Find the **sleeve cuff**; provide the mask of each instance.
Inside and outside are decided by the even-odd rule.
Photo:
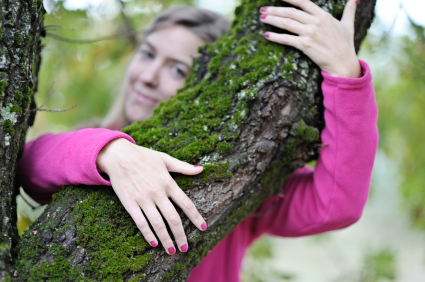
[[[111,182],[110,181],[103,178],[97,169],[96,160],[99,153],[103,148],[105,146],[110,142],[116,139],[120,138],[124,138],[133,143],[134,144],[136,144],[133,138],[126,134],[122,132],[118,131],[105,130],[106,135],[102,138],[100,138],[99,142],[95,145],[90,158],[90,169],[94,182],[99,183],[98,185],[104,185],[111,186]]]
[[[364,87],[370,83],[372,79],[370,69],[367,63],[361,60],[359,60],[362,70],[362,77],[358,78],[350,78],[334,77],[323,71],[321,73],[324,78],[324,82],[329,84],[338,85],[338,87],[345,88],[360,88]]]

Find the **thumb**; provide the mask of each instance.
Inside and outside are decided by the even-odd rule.
[[[341,23],[354,32],[354,26],[355,16],[356,12],[357,4],[359,1],[360,0],[349,0],[346,5],[345,7],[341,21]]]
[[[201,173],[203,170],[203,166],[196,165],[192,165],[188,163],[184,162],[172,157],[165,153],[160,155],[163,160],[166,166],[168,171],[171,172],[181,173],[187,175],[195,175]]]

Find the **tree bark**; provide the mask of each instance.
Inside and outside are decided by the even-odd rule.
[[[35,113],[28,110],[35,107],[33,95],[37,90],[37,80],[40,61],[41,46],[39,37],[43,31],[43,21],[44,9],[41,1],[20,1],[0,0],[0,108],[1,112],[0,119],[0,213],[1,220],[0,225],[0,281],[10,281],[12,275],[12,249],[17,245],[18,235],[16,224],[17,219],[16,212],[16,202],[17,188],[14,182],[16,170],[16,161],[22,151],[28,126],[32,125]]]
[[[300,51],[268,42],[263,37],[264,32],[274,29],[259,22],[259,7],[269,5],[287,5],[281,1],[245,0],[236,10],[236,18],[229,33],[216,42],[200,49],[202,56],[197,59],[183,89],[172,99],[160,105],[151,119],[133,124],[123,130],[134,138],[139,145],[165,152],[184,161],[203,164],[205,169],[201,175],[191,176],[173,175],[174,179],[189,196],[207,221],[209,227],[206,232],[199,232],[180,211],[190,247],[189,252],[169,256],[160,248],[151,248],[142,236],[110,187],[89,187],[85,186],[67,187],[55,196],[53,202],[23,236],[15,252],[17,259],[13,267],[17,272],[19,281],[38,281],[49,279],[53,281],[183,281],[207,253],[241,221],[252,212],[270,195],[278,193],[282,184],[293,171],[318,156],[320,145],[320,131],[323,126],[323,110],[320,84],[322,79],[318,67]],[[373,19],[375,1],[360,1],[356,21],[356,49],[364,37]],[[337,18],[341,17],[346,0],[321,0],[314,1]]]

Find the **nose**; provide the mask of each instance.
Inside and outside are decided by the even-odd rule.
[[[142,71],[139,75],[139,79],[145,84],[150,87],[153,88],[157,87],[159,82],[159,77],[161,66],[160,62],[158,61],[154,61],[150,64],[149,64],[147,68]]]

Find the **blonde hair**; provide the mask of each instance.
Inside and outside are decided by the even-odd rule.
[[[206,43],[211,43],[217,40],[221,36],[225,34],[228,30],[230,25],[228,20],[223,16],[207,10],[190,6],[174,6],[163,11],[155,18],[145,32],[144,38],[150,34],[166,26],[178,24],[183,26],[198,36]],[[129,75],[126,74],[122,88],[120,93],[104,119],[100,122],[100,127],[115,129],[121,129],[115,125],[125,126],[128,122],[125,115],[125,93],[124,88]]]

